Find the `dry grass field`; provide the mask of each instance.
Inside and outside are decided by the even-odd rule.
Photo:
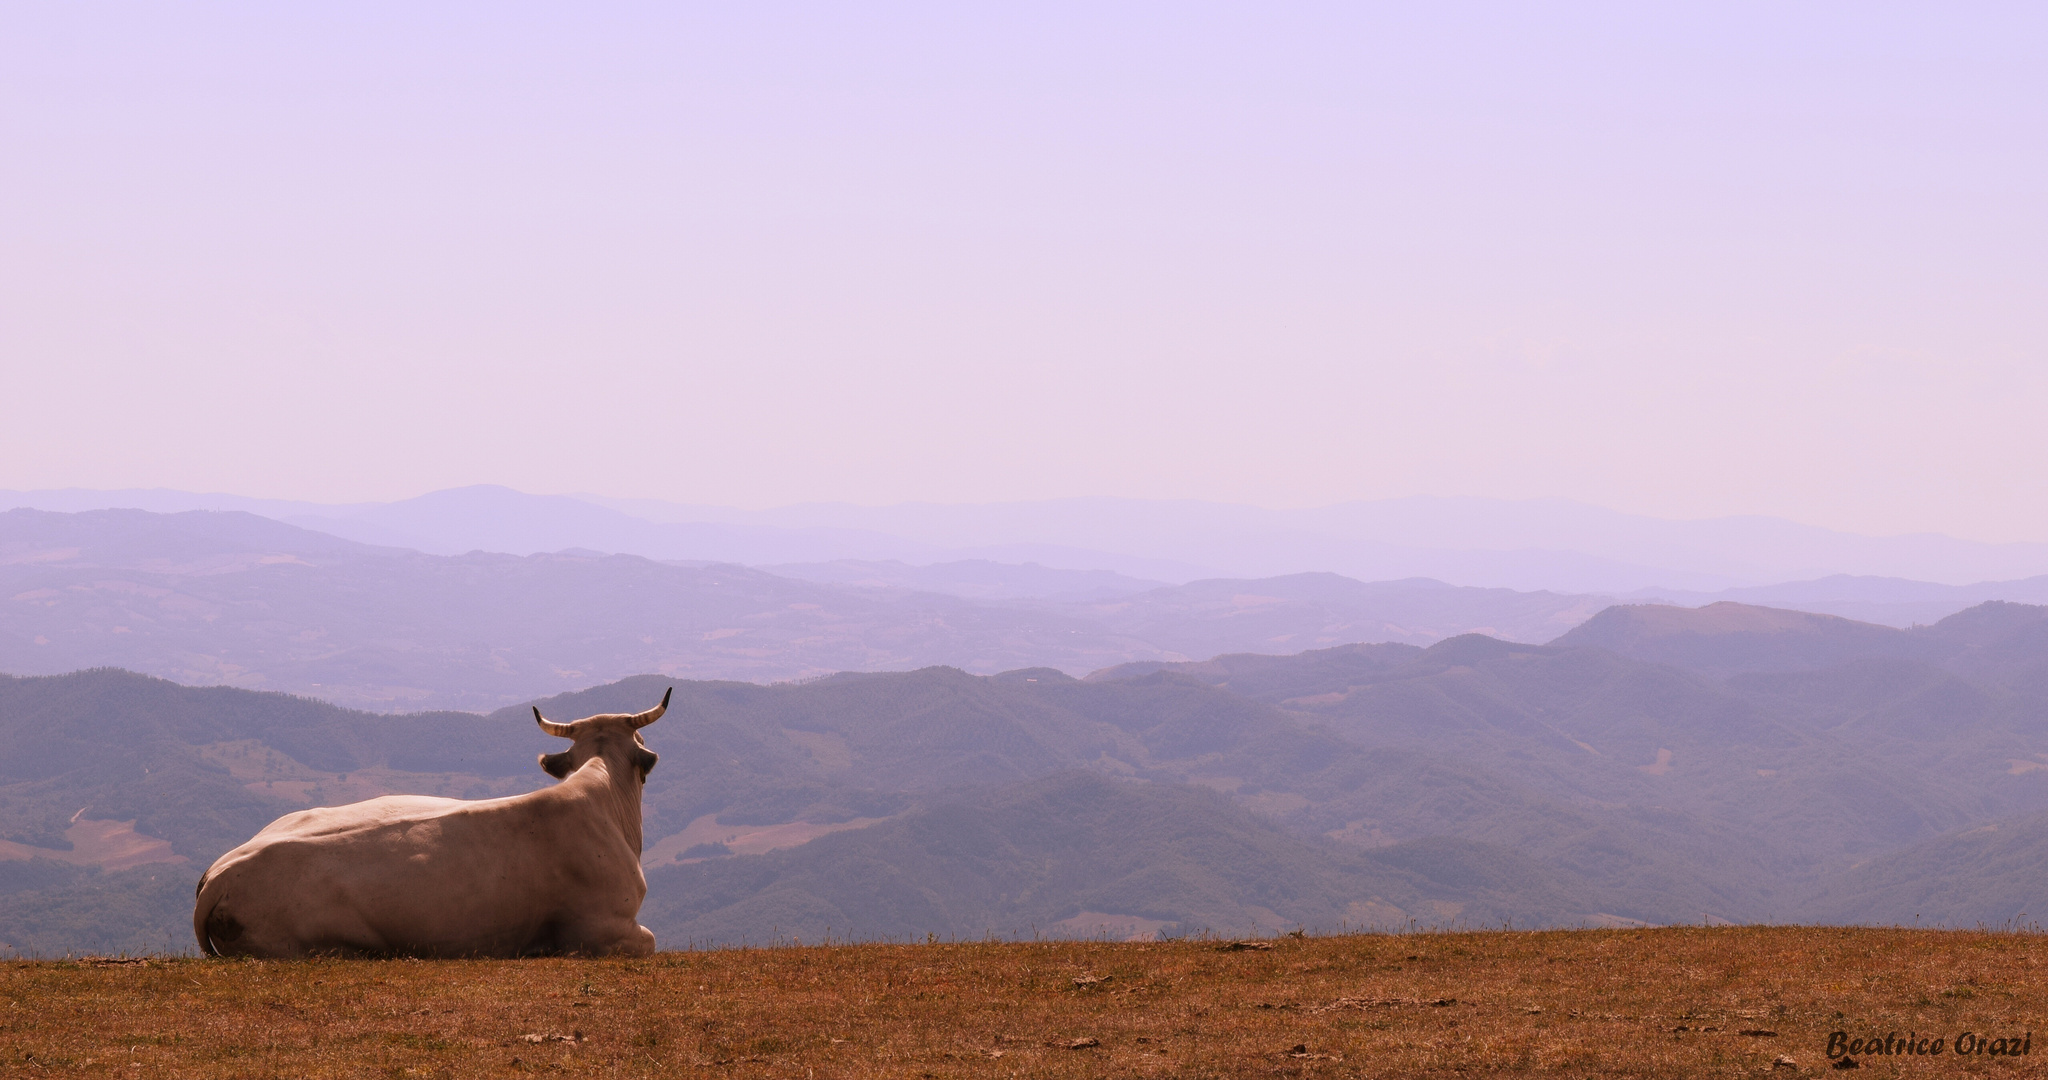
[[[667,953],[648,960],[254,962],[189,959],[9,962],[0,967],[0,1071],[11,1076],[370,1077],[577,1076],[859,1077],[1070,1076],[1798,1076],[1825,1070],[1829,1033],[1944,1039],[1943,1055],[1857,1054],[1861,1076],[2033,1075],[2048,1053],[2044,939],[2030,934],[1811,928],[1680,928],[1636,931],[1493,932],[1288,938],[1234,950],[1226,942],[867,945]],[[1956,1054],[1956,1036],[2023,1040],[2038,1026],[2044,1055]]]

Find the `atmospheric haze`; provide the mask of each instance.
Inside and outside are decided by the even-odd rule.
[[[1670,519],[1758,513],[1864,534],[1940,531],[1980,541],[2048,541],[2043,310],[2048,13],[2018,3],[1949,7],[1837,4],[887,5],[15,5],[0,23],[0,356],[9,407],[0,430],[0,489],[166,487],[323,502],[388,501],[466,484],[758,508],[811,501],[972,503],[1107,495],[1302,508],[1411,495],[1564,498]]]

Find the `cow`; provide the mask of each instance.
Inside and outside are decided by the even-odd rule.
[[[539,756],[540,768],[561,782],[520,796],[478,801],[403,795],[289,813],[213,863],[199,883],[193,919],[198,944],[207,955],[279,958],[321,955],[456,957],[511,957],[541,955],[650,955],[656,939],[635,920],[647,886],[640,866],[642,788],[657,759],[638,733],[665,713],[672,690],[645,713],[593,715],[570,723],[551,723],[535,706],[534,717],[545,733],[573,740],[568,750]]]

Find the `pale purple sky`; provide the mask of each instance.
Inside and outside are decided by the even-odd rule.
[[[1093,494],[1204,498],[1281,507],[1410,494],[1560,496],[1671,518],[1762,512],[1850,530],[2048,541],[2048,7],[2014,4],[1071,4],[1067,5],[7,4],[0,23],[0,488],[160,486],[330,501],[397,498],[467,482],[752,506],[802,501],[985,501]]]

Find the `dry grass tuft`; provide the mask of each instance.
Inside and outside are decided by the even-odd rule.
[[[1575,1077],[1805,1075],[1823,1070],[1829,1033],[2023,1036],[2044,1013],[2043,938],[2023,934],[1815,928],[1677,928],[1656,930],[1475,933],[1280,939],[1266,947],[1220,951],[1216,942],[863,945],[668,953],[644,960],[258,962],[149,957],[147,962],[29,961],[0,964],[0,1071],[10,1075],[241,1077],[457,1077],[544,1074],[615,1076],[937,1077],[1569,1075]],[[2033,1075],[2035,1057],[1863,1056],[1879,1073]]]

